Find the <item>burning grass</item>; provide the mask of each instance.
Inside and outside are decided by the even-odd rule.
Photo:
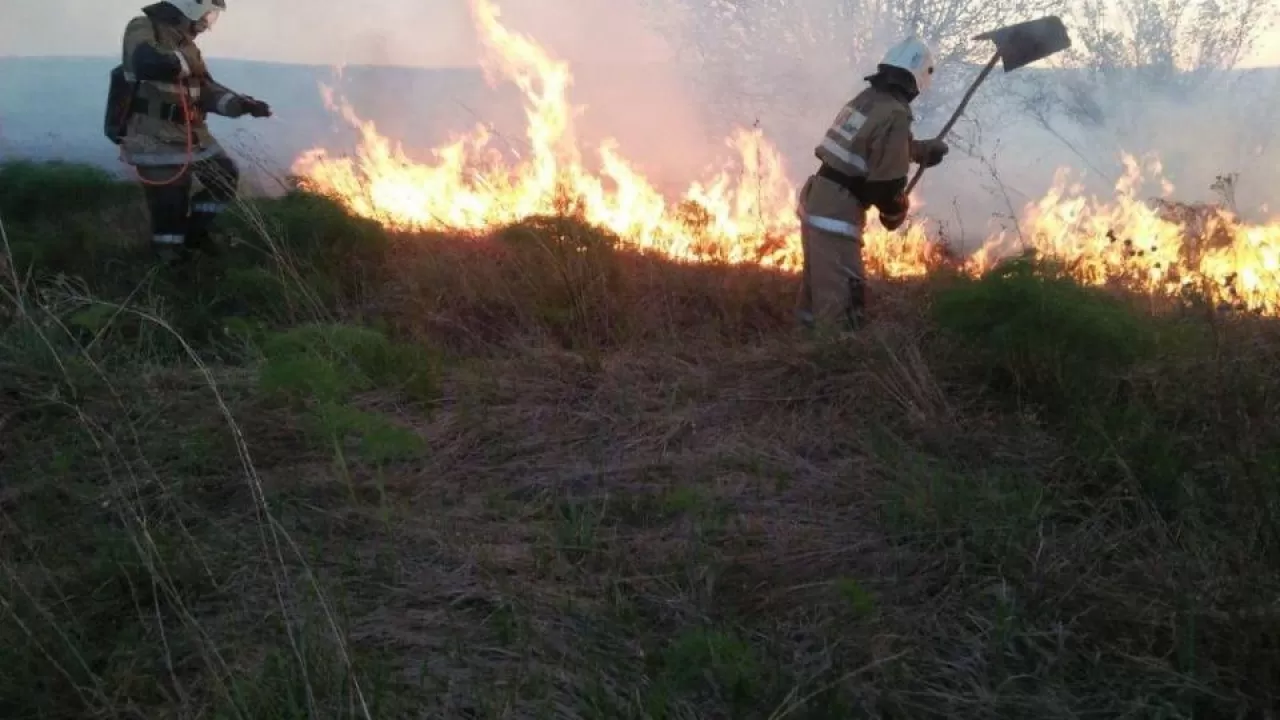
[[[875,284],[876,323],[855,339],[810,340],[791,327],[795,278],[766,268],[679,264],[619,247],[615,236],[564,217],[537,217],[476,238],[390,232],[311,195],[239,206],[228,255],[173,275],[153,268],[124,245],[143,235],[136,197],[110,216],[70,211],[8,223],[0,365],[0,716],[773,718],[1140,715],[1234,717],[1274,707],[1280,653],[1277,412],[1279,333],[1273,320],[1187,304],[1161,310],[1104,288],[1082,286],[1047,262],[1026,260],[977,278],[955,273]],[[95,222],[100,240],[92,254],[65,248]]]
[[[349,153],[316,146],[293,163],[298,186],[333,199],[354,214],[396,230],[485,235],[536,216],[576,216],[591,227],[606,229],[620,246],[682,262],[720,264],[727,262],[795,271],[801,267],[801,243],[795,204],[798,189],[786,172],[782,155],[760,128],[736,128],[725,141],[728,158],[723,168],[690,185],[678,198],[668,197],[610,139],[587,154],[575,130],[571,68],[528,36],[504,25],[496,0],[468,0],[489,71],[516,85],[525,98],[527,147],[500,151],[483,125],[422,157],[386,136],[329,88],[323,89],[330,108],[358,131],[360,143]],[[1122,152],[1125,173],[1116,180],[1114,196],[1089,197],[1063,167],[1046,195],[1017,211],[1017,238],[1005,232],[989,238],[959,268],[973,276],[983,273],[1016,250],[1030,249],[1069,261],[1076,280],[1095,285],[1120,285],[1144,294],[1202,297],[1216,304],[1273,315],[1280,313],[1280,222],[1245,222],[1226,207],[1193,207],[1177,203],[1158,157],[1137,158]],[[871,221],[862,239],[867,268],[887,278],[920,278],[954,258],[924,224],[913,222],[892,233]],[[1233,206],[1235,176],[1223,176],[1211,186]],[[1162,198],[1144,200],[1147,186],[1160,187]]]

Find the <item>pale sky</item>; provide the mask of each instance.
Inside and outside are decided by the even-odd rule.
[[[213,32],[202,38],[201,46],[209,56],[323,64],[380,63],[434,66],[476,64],[478,52],[466,0],[228,0],[229,9]],[[609,58],[636,60],[662,56],[649,34],[633,32],[642,19],[629,9],[635,4],[618,0],[498,0],[505,25],[530,34],[558,55],[570,61]],[[121,28],[146,2],[142,0],[0,0],[0,55],[110,55],[118,52]],[[1262,41],[1248,65],[1280,64],[1280,29]]]
[[[1268,35],[1260,40],[1253,56],[1247,64],[1251,66],[1263,65],[1270,66],[1280,66],[1280,29],[1270,31]]]
[[[479,51],[466,0],[228,0],[228,9],[213,30],[200,39],[201,47],[208,56],[332,65],[346,63],[398,64],[431,66],[477,64]],[[127,21],[149,2],[145,0],[0,0],[0,55],[111,55],[119,52],[120,35]],[[497,0],[503,24],[513,30],[529,34],[557,55],[570,60],[584,45],[608,50],[619,59],[642,59],[662,52],[631,31],[639,18],[619,17],[631,3],[618,0]]]

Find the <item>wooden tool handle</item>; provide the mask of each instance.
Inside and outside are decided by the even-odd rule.
[[[940,139],[947,135],[967,106],[979,86],[990,74],[1001,57],[998,49],[993,55],[979,75],[970,86],[963,97],[959,105],[943,128],[936,137]],[[923,174],[925,166],[921,163],[903,193],[909,195]]]

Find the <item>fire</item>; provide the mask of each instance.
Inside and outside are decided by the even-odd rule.
[[[725,142],[731,160],[709,180],[692,184],[678,201],[670,201],[620,153],[616,141],[604,141],[594,152],[595,172],[586,167],[574,127],[575,110],[567,98],[573,79],[567,64],[551,57],[532,39],[502,26],[493,0],[468,0],[487,52],[486,74],[498,70],[524,93],[530,153],[513,164],[491,145],[492,136],[482,125],[433,152],[434,162],[417,162],[325,87],[325,102],[360,132],[356,157],[334,157],[321,147],[302,154],[293,168],[306,188],[338,197],[350,210],[397,230],[475,232],[509,224],[533,215],[575,212],[589,223],[609,229],[636,250],[654,252],[680,261],[752,263],[795,272],[802,268],[799,227],[794,208],[797,189],[786,175],[781,154],[758,129],[738,129]],[[1100,284],[1121,280],[1149,291],[1176,292],[1188,286],[1210,289],[1217,299],[1280,315],[1280,225],[1245,225],[1223,210],[1208,212],[1197,227],[1163,207],[1142,202],[1135,193],[1144,172],[1137,161],[1126,157],[1127,170],[1106,202],[1086,197],[1061,172],[1052,191],[1026,207],[1019,223],[1019,244],[1066,259],[1082,281]],[[891,234],[871,221],[863,244],[868,269],[887,277],[922,276],[943,257],[918,223]],[[1013,236],[995,236],[962,264],[970,272],[982,271],[1011,249]]]
[[[1079,280],[1096,285],[1119,283],[1158,295],[1177,296],[1188,290],[1205,292],[1218,303],[1280,316],[1280,221],[1258,226],[1240,222],[1230,211],[1211,205],[1186,205],[1162,198],[1143,202],[1136,193],[1145,176],[1159,179],[1166,199],[1175,189],[1161,177],[1160,162],[1151,160],[1145,170],[1139,160],[1125,154],[1126,173],[1115,184],[1115,195],[1105,201],[1084,196],[1079,186],[1070,184],[1065,170],[1059,170],[1055,185],[1042,199],[1026,206],[1021,224],[1024,246],[1065,261]],[[984,270],[1009,251],[1013,239],[1006,235],[992,239],[971,259],[971,268]]]
[[[572,78],[567,64],[552,58],[531,39],[501,26],[497,8],[488,0],[471,0],[471,7],[491,60],[525,94],[530,153],[515,166],[506,163],[483,125],[432,153],[435,162],[416,162],[326,87],[324,100],[360,132],[360,144],[355,158],[332,157],[325,149],[312,149],[299,158],[294,169],[306,187],[338,197],[354,212],[399,230],[480,231],[534,215],[576,210],[590,223],[609,229],[639,250],[654,251],[677,260],[755,263],[786,270],[800,270],[801,256],[798,223],[794,213],[796,186],[787,178],[781,154],[758,129],[739,129],[725,141],[732,160],[709,180],[692,184],[678,202],[670,202],[621,155],[615,142],[606,140],[597,150],[598,172],[588,170],[576,140],[568,94]],[[868,266],[896,276],[925,273],[930,246],[922,230],[914,229],[895,235],[875,229],[867,240]]]

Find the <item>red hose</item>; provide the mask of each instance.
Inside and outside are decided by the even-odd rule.
[[[151,186],[165,186],[175,182],[184,175],[190,166],[193,153],[193,137],[190,105],[187,92],[188,88],[184,85],[179,102],[182,112],[185,130],[185,159],[177,174],[167,180],[158,182],[144,179],[134,165],[134,173],[143,184]],[[121,161],[125,162],[122,146],[120,157]]]

